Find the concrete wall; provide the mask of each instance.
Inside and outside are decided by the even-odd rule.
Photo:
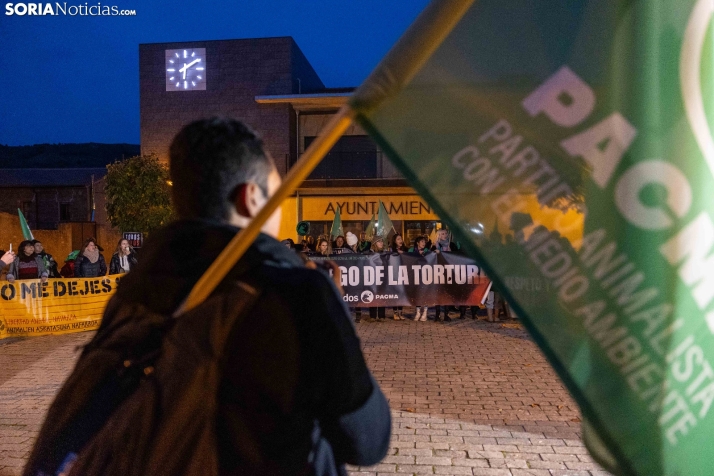
[[[104,248],[104,256],[108,267],[109,266],[109,262],[113,253],[114,252],[119,241],[122,237],[122,233],[117,229],[102,225],[97,225],[97,236],[95,237],[100,245]]]

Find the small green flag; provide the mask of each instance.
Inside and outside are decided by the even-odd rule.
[[[617,474],[658,475],[712,474],[714,455],[708,450],[714,430],[714,160],[714,3],[710,0],[591,0],[553,1],[454,0],[432,3],[349,101],[358,121],[444,221],[506,296],[580,406],[584,419],[584,439],[596,460]]]
[[[22,212],[18,207],[18,213],[21,227],[24,239],[27,240],[34,240],[34,237]]]
[[[336,211],[332,226],[330,231],[331,239],[334,240],[338,236],[343,236],[344,232],[341,221],[340,212],[340,207],[338,207]]]
[[[380,237],[384,240],[386,245],[388,235],[393,230],[393,224],[390,218],[382,201],[380,199],[376,224],[375,227],[374,235]]]
[[[309,234],[310,230],[310,223],[306,221],[301,221],[297,224],[296,229],[296,231],[299,236],[305,236]]]
[[[372,241],[373,237],[375,236],[376,222],[375,216],[373,213],[372,217],[365,230],[365,239],[368,241]]]

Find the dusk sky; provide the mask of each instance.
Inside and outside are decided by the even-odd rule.
[[[16,1],[11,8],[3,1],[0,20],[0,144],[9,145],[86,142],[115,143],[139,143],[139,92],[138,47],[140,43],[171,42],[262,37],[292,36],[313,66],[327,87],[358,86],[426,5],[428,0],[276,0],[198,1],[176,0],[169,2],[138,0],[68,0],[66,6],[115,6],[120,10],[136,10],[136,16],[51,16],[7,15],[8,9],[24,11]]]

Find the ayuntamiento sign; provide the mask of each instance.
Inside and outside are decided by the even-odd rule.
[[[380,199],[384,204],[385,208],[391,220],[439,220],[437,216],[430,205],[417,195],[401,195],[367,196],[354,195],[354,196],[301,196],[302,220],[321,221],[332,220],[339,207],[342,220],[368,220],[378,212]]]

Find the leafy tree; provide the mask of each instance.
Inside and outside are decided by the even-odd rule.
[[[173,217],[168,168],[160,162],[157,156],[152,154],[132,157],[122,161],[118,161],[107,166],[108,172],[106,178],[105,194],[108,217],[112,225],[124,231],[150,232],[168,223]]]

